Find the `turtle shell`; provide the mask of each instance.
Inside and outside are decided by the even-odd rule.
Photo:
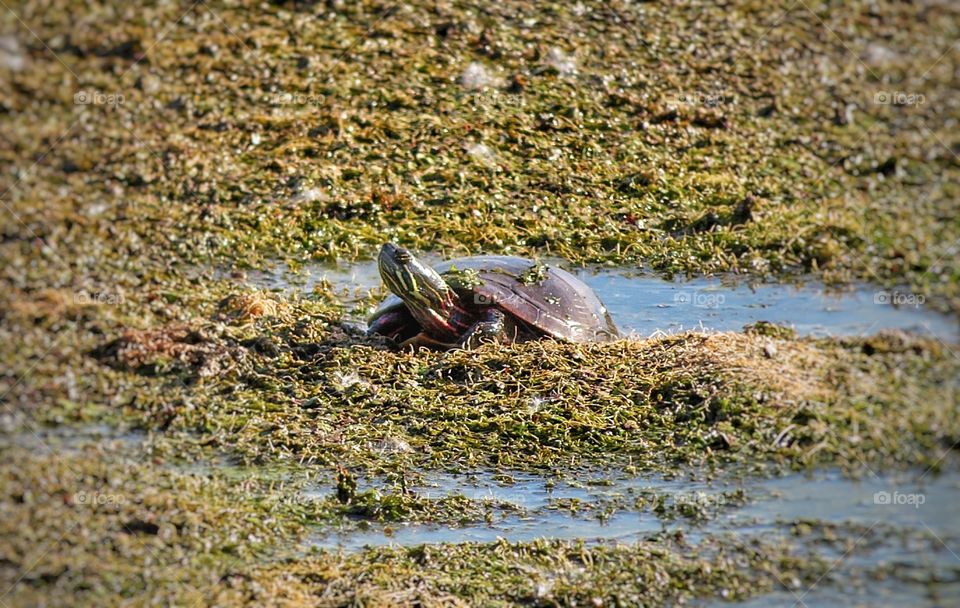
[[[464,307],[479,314],[484,308],[496,307],[534,331],[558,339],[576,342],[597,342],[613,340],[620,336],[606,308],[592,289],[575,276],[561,268],[518,257],[490,255],[451,259],[433,267],[459,293]],[[388,312],[405,308],[403,301],[395,295],[390,295],[371,317],[371,322]]]

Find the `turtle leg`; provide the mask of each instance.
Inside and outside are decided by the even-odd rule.
[[[423,348],[435,350],[447,350],[458,346],[455,344],[445,343],[432,338],[423,331],[403,341],[400,345],[401,349],[409,347],[414,349]]]
[[[501,310],[491,308],[486,310],[480,320],[471,327],[460,340],[460,347],[466,349],[473,349],[483,342],[496,342],[507,343],[515,341],[517,330],[515,325]]]
[[[403,343],[415,336],[420,332],[420,327],[406,308],[395,310],[384,314],[373,322],[369,327],[367,331],[367,335],[380,335],[388,338],[399,344]]]

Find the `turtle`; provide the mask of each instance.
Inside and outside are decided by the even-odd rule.
[[[494,255],[482,255],[449,260],[432,267],[417,259],[409,250],[389,242],[382,245],[378,258],[378,267],[383,282],[392,293],[369,318],[367,334],[387,337],[397,345],[441,349],[461,348],[472,349],[484,342],[512,343],[545,338],[581,343],[611,341],[619,338],[620,334],[606,308],[594,291],[574,275],[558,267],[519,257]]]

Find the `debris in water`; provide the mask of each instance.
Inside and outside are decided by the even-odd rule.
[[[896,62],[899,58],[899,54],[889,48],[877,43],[871,43],[861,55],[863,61],[868,65],[872,67],[884,67]]]
[[[463,87],[470,90],[481,90],[490,87],[495,87],[499,85],[499,79],[489,73],[486,67],[482,63],[473,62],[468,65],[461,75],[460,80]]]
[[[562,76],[566,76],[576,74],[577,70],[576,60],[557,47],[551,47],[548,52],[545,59],[546,64],[557,71]]]
[[[0,68],[6,68],[16,72],[23,70],[26,65],[26,58],[23,53],[22,48],[17,38],[12,35],[7,34],[0,36]]]
[[[483,165],[488,167],[492,167],[496,165],[496,154],[491,148],[483,144],[477,143],[467,147],[467,152],[474,160]]]
[[[294,203],[308,203],[323,199],[323,191],[318,188],[310,188],[305,190],[304,190],[294,196],[290,201]]]

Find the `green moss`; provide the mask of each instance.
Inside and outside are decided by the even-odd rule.
[[[518,280],[522,283],[528,285],[538,284],[546,279],[548,275],[546,266],[540,263],[535,263],[528,269],[518,276]]]
[[[653,606],[710,596],[736,600],[778,586],[777,577],[813,581],[827,567],[825,562],[782,555],[783,547],[762,543],[724,546],[710,542],[699,548],[700,555],[669,538],[661,538],[626,546],[588,546],[581,543],[557,542],[467,544],[417,547],[409,549],[378,549],[351,557],[341,567],[334,567],[326,556],[282,564],[275,568],[256,573],[251,581],[241,587],[247,599],[278,597],[293,601],[308,601],[323,596],[335,605],[348,605],[355,602],[415,604],[434,607],[460,601],[474,605],[505,606],[530,605],[624,605]],[[353,572],[375,572],[373,576],[358,582]]]
[[[819,571],[772,545],[751,554],[735,541],[718,541],[718,556],[691,556],[664,540],[617,549],[566,544],[457,546],[444,556],[390,549],[347,558],[293,556],[303,535],[353,516],[386,521],[481,520],[494,508],[452,495],[429,500],[394,484],[373,490],[365,480],[400,479],[414,471],[490,467],[567,471],[584,464],[617,464],[634,471],[673,471],[680,465],[759,470],[834,466],[948,467],[959,434],[953,346],[896,335],[811,342],[769,325],[709,338],[693,334],[592,346],[539,343],[452,353],[395,353],[344,324],[336,286],[324,284],[305,296],[253,293],[236,285],[245,270],[281,260],[294,270],[310,261],[367,258],[386,240],[447,255],[495,253],[651,268],[667,276],[724,272],[783,278],[804,271],[828,282],[871,280],[955,314],[960,308],[960,271],[952,265],[960,230],[954,132],[955,52],[958,24],[947,9],[904,4],[780,7],[747,1],[690,12],[685,4],[584,4],[585,16],[569,3],[500,3],[494,8],[412,1],[395,10],[373,3],[239,3],[202,10],[161,3],[131,13],[72,0],[55,0],[39,12],[24,6],[7,24],[25,48],[26,70],[8,71],[0,108],[3,221],[0,231],[0,425],[11,434],[100,423],[132,425],[152,438],[136,456],[107,451],[57,459],[24,447],[4,447],[2,583],[15,586],[12,604],[33,605],[50,598],[102,605],[135,597],[168,604],[316,598],[320,586],[334,584],[331,603],[463,599],[484,603],[621,601],[661,604],[702,596],[741,597],[774,584],[768,574],[793,568],[800,579]],[[128,502],[82,511],[69,498],[88,485],[121,489]],[[499,83],[468,91],[459,78],[470,62],[482,62]],[[556,566],[561,574],[540,597],[527,572]],[[927,103],[900,106],[877,101],[877,92],[923,94]],[[124,96],[110,106],[75,102],[80,90]],[[206,463],[217,471],[198,479],[170,467]],[[700,518],[697,506],[664,504],[664,514]],[[320,478],[325,491],[314,501],[291,498]],[[576,73],[557,68],[554,46],[575,58]],[[602,591],[609,573],[623,583],[623,597]],[[228,476],[225,462],[242,464],[240,478]],[[425,572],[427,557],[451,568]]]
[[[796,337],[797,333],[793,328],[765,321],[758,321],[743,327],[745,333],[782,339],[792,339]]]
[[[453,266],[445,275],[449,283],[453,286],[460,289],[472,289],[483,284],[479,274],[475,268],[467,268],[459,269]]]

